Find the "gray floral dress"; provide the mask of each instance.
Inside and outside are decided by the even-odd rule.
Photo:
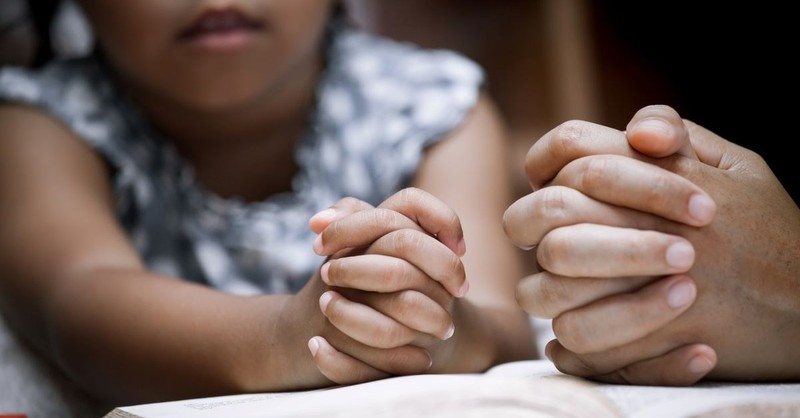
[[[9,67],[0,71],[0,100],[34,105],[58,119],[106,159],[113,171],[113,185],[119,219],[148,267],[157,272],[209,285],[235,294],[286,293],[299,291],[322,261],[311,249],[314,236],[307,224],[309,217],[347,195],[376,204],[410,183],[426,148],[456,127],[475,104],[483,81],[483,73],[476,63],[446,50],[424,50],[410,44],[399,43],[344,27],[333,30],[328,45],[328,65],[317,89],[317,102],[306,132],[295,151],[299,170],[294,178],[292,191],[274,195],[258,203],[221,198],[206,190],[193,179],[191,166],[143,119],[112,83],[102,60],[95,56],[55,62],[37,71]]]

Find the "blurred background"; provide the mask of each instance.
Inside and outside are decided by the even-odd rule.
[[[683,116],[705,126],[727,139],[758,152],[766,159],[797,203],[800,196],[799,176],[790,164],[795,159],[791,151],[798,142],[797,119],[797,24],[788,6],[774,3],[673,1],[660,3],[599,0],[382,0],[347,0],[355,21],[367,29],[431,47],[448,47],[461,51],[484,66],[488,74],[489,90],[498,102],[510,126],[513,145],[512,170],[518,177],[525,152],[532,142],[558,123],[571,119],[586,119],[622,129],[637,109],[649,104],[670,104]],[[527,186],[522,178],[517,193],[523,193]]]
[[[486,70],[489,93],[495,98],[508,125],[511,143],[508,169],[515,181],[515,192],[518,198],[530,190],[522,168],[525,154],[532,143],[551,128],[569,119],[586,119],[622,130],[635,111],[648,104],[669,104],[684,117],[696,121],[729,140],[762,154],[796,202],[800,202],[800,177],[793,166],[798,142],[797,89],[797,24],[791,2],[776,3],[679,1],[663,2],[644,2],[589,0],[342,0],[354,24],[367,30],[427,47],[455,49],[479,63]],[[93,37],[75,2],[49,0],[0,0],[0,65],[38,67],[52,57],[77,57],[92,51]],[[13,342],[0,340],[0,357],[22,365],[24,361],[7,355],[14,351]],[[536,322],[541,350],[552,335],[546,321]],[[532,256],[524,255],[529,268],[534,269]]]
[[[796,202],[800,196],[799,176],[790,165],[798,138],[796,126],[797,26],[788,5],[751,3],[676,1],[659,3],[598,0],[343,0],[354,23],[367,30],[428,47],[456,49],[479,63],[487,72],[489,92],[495,97],[508,124],[512,144],[509,168],[515,179],[517,196],[529,191],[521,166],[528,147],[546,131],[569,119],[585,119],[622,129],[635,111],[647,104],[671,104],[685,117],[763,155]],[[35,0],[0,0],[0,65],[38,66],[53,56],[67,57],[83,55],[92,48],[92,35],[73,1]],[[52,25],[36,24],[54,17]]]

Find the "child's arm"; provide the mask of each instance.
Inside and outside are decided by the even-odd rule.
[[[248,391],[289,390],[329,384],[304,348],[309,338],[320,333],[325,319],[319,311],[318,298],[327,288],[316,275],[300,295],[244,297],[234,296],[203,286],[148,272],[114,216],[109,174],[101,158],[52,119],[28,108],[5,106],[0,109],[0,211],[0,308],[10,324],[46,356],[57,363],[72,380],[96,395],[115,402],[132,403]],[[292,315],[299,306],[306,307],[301,316]],[[415,365],[413,358],[404,361]]]

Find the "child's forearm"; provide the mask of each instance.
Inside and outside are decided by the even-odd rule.
[[[299,342],[299,347],[289,347],[293,343],[278,335],[280,311],[290,296],[241,297],[222,293],[209,288],[174,279],[155,276],[141,271],[97,270],[52,293],[45,321],[48,325],[48,349],[69,376],[94,394],[119,402],[141,402],[249,391],[286,390],[315,383],[315,376],[304,375],[297,370],[315,371],[309,360],[303,358],[305,341]],[[309,367],[292,367],[303,361],[309,362]]]

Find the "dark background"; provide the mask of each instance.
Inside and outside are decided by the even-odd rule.
[[[603,65],[605,90],[621,89],[632,80],[638,80],[641,88],[632,98],[640,104],[662,101],[675,107],[683,117],[690,119],[714,131],[723,137],[757,152],[766,160],[796,202],[800,201],[800,189],[795,160],[800,139],[798,133],[797,58],[799,49],[797,45],[797,16],[787,4],[751,2],[723,2],[642,2],[598,1],[593,3],[599,52],[604,53],[605,59],[613,63],[618,54],[627,54],[638,60],[638,67],[626,69],[625,65]],[[638,103],[621,103],[618,107],[610,103],[611,109],[606,110],[610,120],[624,122],[630,117],[629,109]]]

